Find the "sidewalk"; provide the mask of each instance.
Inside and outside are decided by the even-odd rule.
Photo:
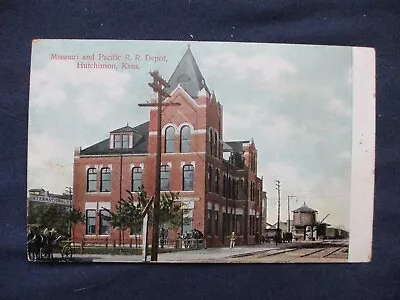
[[[268,244],[249,246],[238,246],[231,250],[229,247],[203,249],[199,250],[193,250],[164,253],[160,253],[158,257],[158,262],[165,263],[171,263],[178,262],[182,263],[205,262],[216,262],[215,260],[227,258],[232,256],[245,255],[253,253],[279,249],[279,246],[272,244]],[[97,254],[75,254],[73,258],[81,259],[85,261],[100,262],[124,263],[135,262],[142,262],[143,258],[142,255],[119,255]],[[150,261],[150,255],[146,260]]]
[[[233,249],[228,247],[212,248],[197,250],[192,250],[164,253],[160,253],[158,257],[158,262],[165,263],[174,263],[178,262],[183,263],[211,263],[218,263],[218,260],[223,260],[227,258],[241,257],[260,252],[270,252],[271,254],[281,249],[288,249],[301,248],[316,247],[324,243],[320,241],[308,242],[298,242],[278,244],[272,243],[248,246],[238,246]],[[122,263],[137,262],[141,263],[143,259],[142,255],[120,255],[98,254],[74,254],[73,258],[84,261]],[[146,260],[150,261],[150,256],[148,256]]]

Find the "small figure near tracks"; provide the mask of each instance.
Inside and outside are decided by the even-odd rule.
[[[235,232],[232,232],[230,240],[230,247],[232,250],[235,246],[235,242],[236,238]]]

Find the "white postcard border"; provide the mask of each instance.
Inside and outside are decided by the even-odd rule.
[[[367,48],[353,47],[352,51],[353,67],[352,71],[353,89],[353,127],[352,148],[351,193],[349,247],[348,262],[370,262],[372,255],[373,213],[374,193],[375,165],[375,57],[375,50],[371,48]]]

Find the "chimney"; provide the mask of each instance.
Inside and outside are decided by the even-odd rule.
[[[206,105],[209,97],[208,93],[204,88],[198,92],[198,99],[197,101],[199,105]]]
[[[79,158],[80,153],[81,151],[81,147],[75,147],[74,152],[74,158]]]

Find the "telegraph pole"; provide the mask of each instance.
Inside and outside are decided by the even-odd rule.
[[[290,221],[290,202],[291,198],[296,198],[296,196],[294,195],[288,195],[288,232],[291,232]]]
[[[161,144],[162,112],[162,106],[179,106],[179,103],[163,103],[164,97],[170,97],[170,94],[165,91],[164,88],[169,87],[169,84],[160,76],[157,70],[149,73],[153,79],[153,82],[149,83],[149,85],[157,95],[157,103],[147,103],[139,104],[140,107],[157,107],[158,113],[157,139],[156,148],[155,181],[154,210],[153,223],[152,229],[152,240],[151,257],[151,261],[157,261],[158,257],[159,235],[159,220],[160,198],[160,194],[161,154]]]
[[[69,206],[69,235],[72,240],[71,232],[72,234],[72,223],[71,219],[72,211],[72,187],[67,186],[65,189],[66,192],[69,196],[70,203]]]
[[[276,180],[276,187],[278,194],[278,216],[277,229],[279,235],[280,233],[280,191],[281,193],[280,188],[280,181],[278,180]]]

